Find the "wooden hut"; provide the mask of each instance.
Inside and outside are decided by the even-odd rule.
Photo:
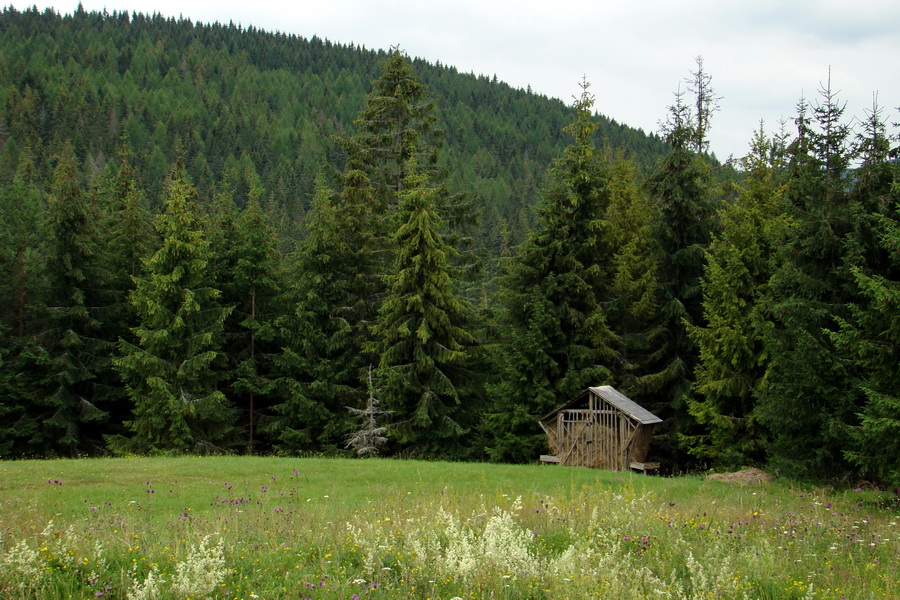
[[[644,463],[655,425],[662,420],[610,386],[591,387],[571,401],[559,407],[541,419],[539,423],[548,436],[551,455],[542,457],[543,461],[572,466],[581,466],[614,470],[658,468],[658,463]]]

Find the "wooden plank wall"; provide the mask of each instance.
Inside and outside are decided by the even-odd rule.
[[[556,452],[564,465],[623,470],[627,469],[632,460],[642,460],[637,454],[645,454],[646,436],[640,435],[639,425],[601,398],[591,394],[587,409],[573,409],[562,411],[557,415],[556,435],[552,436]]]

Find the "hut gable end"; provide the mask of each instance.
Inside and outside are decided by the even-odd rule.
[[[633,463],[645,460],[655,425],[662,420],[611,386],[599,386],[589,388],[572,400],[562,405],[541,419],[539,423],[547,435],[551,453],[560,464],[617,470],[625,470]]]

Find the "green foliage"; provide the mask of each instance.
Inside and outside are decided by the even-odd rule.
[[[120,340],[120,356],[116,362],[133,404],[133,418],[125,423],[130,437],[115,436],[108,440],[111,447],[120,452],[200,452],[221,451],[233,443],[234,408],[217,386],[220,376],[215,367],[220,352],[221,336],[225,321],[232,308],[219,305],[219,289],[210,287],[206,271],[209,261],[208,245],[198,218],[195,192],[187,181],[182,166],[177,164],[168,184],[164,210],[154,221],[162,245],[144,262],[144,274],[136,279],[136,287],[130,298],[140,321],[134,332],[136,343]]]
[[[610,246],[610,300],[608,304],[609,322],[621,342],[620,359],[611,365],[615,380],[622,391],[639,399],[648,389],[654,389],[653,381],[665,359],[668,339],[667,332],[661,313],[661,291],[659,285],[659,271],[660,253],[654,232],[658,219],[658,207],[638,184],[635,164],[617,153],[606,158],[610,163],[609,206],[603,232]]]
[[[35,324],[28,321],[34,319],[33,307],[44,284],[42,247],[45,241],[43,234],[46,210],[45,202],[33,178],[32,163],[22,159],[12,184],[0,186],[0,214],[4,214],[4,221],[0,228],[0,258],[2,265],[0,272],[0,289],[5,297],[11,299],[0,307],[3,325],[13,334],[20,338],[34,331]]]
[[[861,401],[859,390],[854,385],[854,367],[834,346],[826,332],[836,327],[835,319],[846,317],[847,303],[854,298],[850,268],[856,260],[849,247],[856,218],[848,200],[847,170],[851,156],[848,127],[842,123],[843,108],[829,87],[820,90],[822,102],[813,108],[814,122],[808,120],[806,102],[799,104],[796,137],[788,149],[787,214],[793,223],[791,235],[784,245],[769,290],[768,309],[773,325],[766,338],[765,349],[768,356],[764,384],[760,390],[759,414],[763,424],[772,432],[768,452],[770,464],[788,473],[816,473],[822,476],[834,476],[848,471],[849,467],[843,458],[843,448],[847,441],[845,426],[853,424]]]
[[[4,217],[0,231],[0,293],[9,300],[0,307],[0,430],[0,456],[42,455],[47,451],[40,425],[46,414],[40,401],[46,393],[48,372],[46,365],[47,353],[42,350],[38,335],[47,321],[35,306],[45,298],[47,284],[45,266],[46,204],[34,180],[33,164],[26,156],[20,160],[12,183],[0,186],[0,212]]]
[[[0,458],[16,458],[24,456],[47,456],[48,447],[42,426],[44,416],[42,399],[44,392],[40,387],[42,380],[38,373],[45,377],[47,356],[37,344],[20,341],[9,335],[9,331],[0,331],[0,397],[4,398],[0,406]],[[32,374],[30,378],[22,376],[26,373]],[[53,448],[49,446],[49,452],[53,453]]]
[[[690,107],[684,104],[682,94],[677,92],[675,105],[671,106],[666,130],[671,152],[657,163],[647,182],[647,189],[657,204],[658,218],[655,235],[660,252],[659,278],[662,294],[660,310],[667,330],[666,355],[654,376],[645,378],[641,387],[648,396],[648,408],[667,421],[662,428],[666,453],[677,462],[679,458],[678,436],[689,432],[692,425],[687,408],[697,351],[687,332],[688,325],[702,323],[700,279],[703,273],[704,253],[713,230],[714,200],[709,161],[693,150],[703,147]]]
[[[58,160],[48,204],[49,243],[46,270],[49,287],[46,302],[46,329],[41,335],[47,355],[48,377],[44,380],[45,392],[40,400],[44,433],[48,447],[69,455],[95,449],[101,441],[90,435],[108,418],[100,385],[106,371],[110,371],[114,346],[103,334],[104,324],[98,311],[109,303],[108,288],[109,278],[98,255],[98,217],[81,186],[72,148],[67,144]]]
[[[219,386],[240,412],[240,422],[246,431],[246,452],[254,452],[258,444],[257,427],[260,415],[266,414],[274,400],[275,376],[273,358],[280,350],[274,321],[283,313],[282,302],[283,273],[277,235],[257,199],[259,188],[251,186],[250,199],[243,211],[237,213],[231,197],[223,195],[212,209],[216,211],[211,217],[206,236],[211,240],[212,276],[216,286],[222,292],[218,303],[231,309],[225,323],[222,338],[222,358],[223,380]]]
[[[435,107],[426,86],[420,82],[406,56],[398,49],[393,49],[382,65],[381,75],[373,83],[373,88],[366,99],[366,103],[354,122],[356,133],[340,140],[351,164],[365,171],[376,203],[376,214],[395,209],[410,165],[414,164],[422,171],[431,174],[436,168],[441,139],[435,128]]]
[[[461,445],[468,423],[473,422],[471,384],[472,347],[475,341],[468,329],[473,311],[457,293],[459,274],[452,267],[453,248],[447,242],[443,233],[446,225],[439,212],[440,190],[433,187],[426,174],[418,172],[413,164],[404,179],[395,220],[397,227],[392,237],[394,259],[391,269],[386,275],[387,293],[380,307],[378,319],[373,329],[375,340],[374,350],[380,359],[376,373],[384,406],[393,412],[397,444],[412,451],[445,454],[453,447]]]
[[[900,361],[900,262],[897,251],[900,246],[900,223],[895,199],[895,210],[888,214],[880,216],[877,239],[890,256],[890,261],[880,269],[881,273],[868,273],[859,267],[853,267],[852,272],[861,294],[860,300],[850,305],[847,319],[839,319],[840,329],[832,333],[832,339],[840,350],[853,359],[860,372],[860,386],[866,398],[859,414],[859,423],[849,428],[849,444],[845,451],[846,458],[866,474],[900,489],[900,448],[897,441],[900,430],[900,399],[897,392],[900,381],[897,366]],[[896,198],[896,188],[891,194]]]
[[[237,332],[232,339],[232,347],[236,344],[238,348],[229,352],[230,359],[236,362],[236,375],[232,387],[236,393],[243,395],[244,401],[241,405],[245,410],[248,434],[248,447],[252,450],[254,443],[254,430],[257,413],[264,413],[273,402],[274,372],[272,361],[278,349],[275,320],[283,311],[280,301],[284,284],[284,273],[277,248],[277,237],[265,214],[257,202],[251,201],[240,215],[235,249],[237,256],[233,291],[224,286],[227,300],[232,294],[236,301],[235,308],[230,317],[239,319]]]
[[[777,255],[788,234],[784,204],[784,166],[781,154],[761,127],[756,133],[749,154],[743,161],[745,177],[736,199],[720,208],[718,218],[722,228],[708,248],[702,282],[704,325],[691,325],[688,332],[700,352],[695,374],[696,394],[688,399],[688,409],[704,432],[685,438],[691,453],[721,468],[734,468],[750,464],[762,464],[764,457],[765,432],[756,413],[756,393],[768,362],[764,343],[769,323],[764,308],[768,282],[777,268]]]
[[[276,319],[282,351],[276,358],[280,402],[274,406],[275,414],[266,429],[276,448],[283,451],[296,451],[327,447],[335,448],[347,432],[346,406],[359,407],[363,401],[362,372],[369,358],[363,347],[368,337],[368,324],[374,319],[377,309],[374,293],[376,283],[371,243],[376,223],[368,180],[363,171],[349,170],[344,176],[344,191],[338,196],[320,178],[309,214],[308,236],[300,245],[294,259],[295,282],[287,292],[292,310]]]

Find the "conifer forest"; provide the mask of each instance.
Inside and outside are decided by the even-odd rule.
[[[647,133],[598,114],[603,98],[582,80],[571,105],[493,79],[408,57],[400,47],[379,51],[248,28],[133,13],[21,11],[8,7],[0,19],[0,458],[185,453],[370,455],[532,463],[547,447],[537,420],[590,386],[611,385],[663,419],[650,447],[665,472],[759,466],[781,475],[824,481],[860,481],[900,488],[900,203],[898,140],[890,135],[895,108],[845,106],[823,67],[823,83],[785,123],[761,123],[742,158],[722,162],[709,152],[708,134],[719,108],[713,79],[700,58],[685,67],[684,91],[658,101],[669,113],[659,133]]]

